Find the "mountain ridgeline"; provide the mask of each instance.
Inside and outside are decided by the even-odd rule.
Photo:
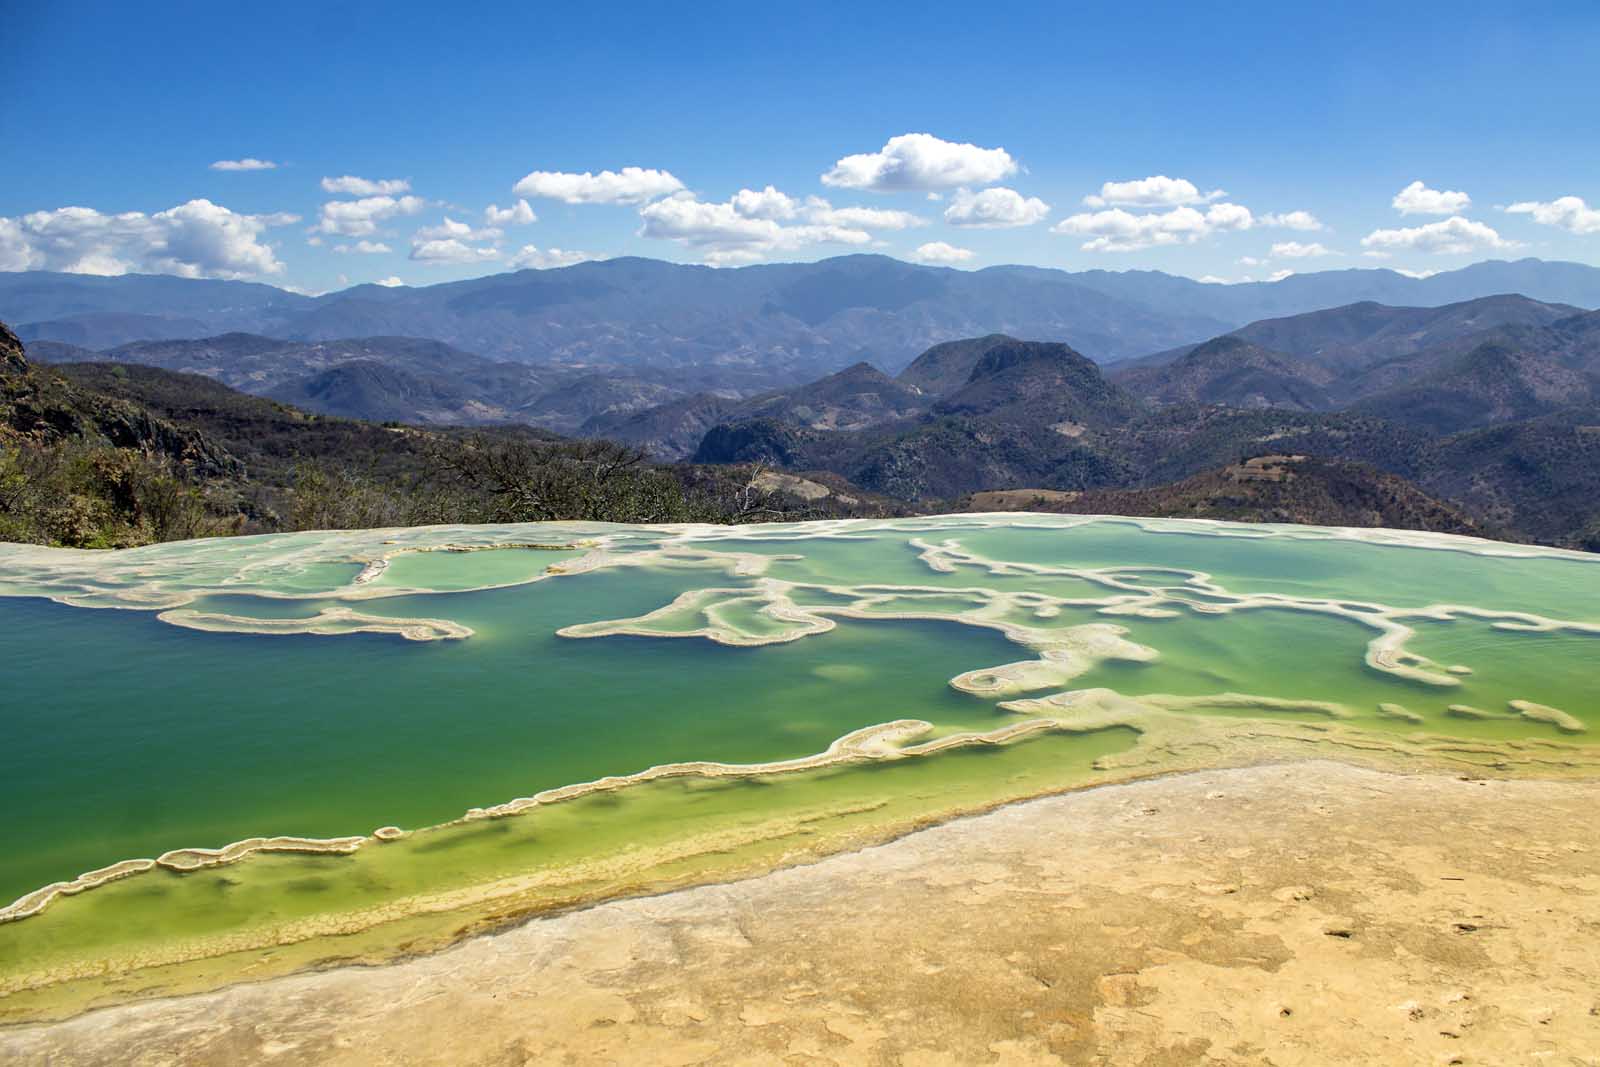
[[[170,280],[0,276],[0,308],[31,277],[35,304],[56,317],[29,323],[31,357],[55,364],[11,377],[93,392],[207,439],[221,466],[200,467],[166,448],[175,475],[213,495],[235,493],[245,528],[279,523],[294,494],[287,456],[351,474],[350,451],[377,470],[391,504],[406,492],[393,473],[451,469],[440,449],[475,450],[475,439],[561,456],[564,449],[619,446],[690,494],[756,484],[814,501],[825,514],[936,511],[963,505],[1122,509],[1294,521],[1416,525],[1578,547],[1600,547],[1600,314],[1558,297],[1589,299],[1590,268],[1533,261],[1485,265],[1420,281],[1375,271],[1332,272],[1285,286],[1208,286],[1156,274],[1074,275],[1018,267],[974,272],[929,270],[873,256],[723,272],[633,260],[503,276],[403,292],[361,286],[331,299]],[[1291,303],[1327,289],[1366,297],[1375,286],[1446,296],[1508,275],[1543,286],[1532,296],[1501,292],[1420,307],[1367,300],[1230,324],[1240,308]],[[260,331],[140,339],[92,350],[118,315],[210,324],[223,295]],[[275,457],[216,429],[255,402],[271,406]],[[446,322],[404,317],[425,304],[471,319],[471,341],[406,335]],[[303,336],[307,315],[375,330],[345,337]],[[515,352],[494,341],[495,330],[527,327],[536,306],[543,324]],[[71,435],[151,452],[139,435],[118,439],[79,419]],[[245,502],[228,462],[271,475]],[[598,348],[591,313],[602,307],[631,315],[627,329],[611,321]],[[1003,328],[952,337],[954,329],[996,322],[1044,323],[1037,334]],[[389,310],[357,321],[332,315],[345,299]],[[172,399],[202,394],[197,373],[215,384],[203,416]],[[458,479],[449,514],[491,514],[483,499],[468,507]],[[48,422],[14,399],[10,418],[39,428]],[[141,312],[119,303],[130,289],[160,299]],[[1217,324],[1206,341],[1169,343],[1197,325]],[[1086,351],[1070,340],[1089,321],[1100,348]],[[567,339],[553,352],[538,337],[559,327]],[[850,345],[822,336],[849,327]],[[1139,293],[1166,304],[1133,308]],[[1270,478],[1250,465],[1273,457]],[[908,337],[932,340],[908,356]]]
[[[812,380],[865,359],[893,375],[933,344],[995,333],[1063,342],[1103,364],[1192,344],[1254,322],[1369,301],[1392,307],[1429,308],[1507,293],[1584,308],[1600,307],[1600,268],[1530,259],[1487,262],[1417,280],[1385,269],[1312,272],[1273,281],[1221,286],[1151,271],[1065,271],[1012,265],[969,271],[901,262],[881,255],[850,255],[813,262],[720,269],[628,257],[416,287],[361,285],[313,297],[256,283],[147,276],[98,277],[44,272],[0,272],[0,319],[14,323],[23,342],[53,341],[99,351],[139,341],[206,338],[239,331],[284,340],[320,342],[373,337],[429,338],[491,360],[638,375],[651,368],[715,376],[688,387],[714,392],[729,387],[743,394]],[[1270,350],[1295,350],[1273,338],[1249,337]]]

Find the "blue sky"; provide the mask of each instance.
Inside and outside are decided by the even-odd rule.
[[[1527,255],[1600,264],[1600,5],[1590,2],[1530,4],[1146,5],[610,5],[581,12],[571,4],[446,13],[438,4],[108,4],[58,2],[0,6],[8,59],[0,71],[0,269],[136,270],[252,278],[311,291],[382,279],[418,284],[624,253],[715,264],[806,259],[864,250],[970,268],[1013,262],[1073,268],[1152,269],[1230,280],[1306,270],[1379,266],[1422,272]],[[271,161],[271,169],[213,170],[215,162]]]

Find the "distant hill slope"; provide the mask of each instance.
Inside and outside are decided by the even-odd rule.
[[[1188,403],[1220,404],[1240,408],[1278,407],[1305,411],[1326,410],[1335,406],[1327,388],[1336,376],[1321,365],[1253,344],[1236,334],[1220,337],[1196,347],[1167,364],[1126,369],[1113,367],[1110,378],[1132,394],[1154,403]]]
[[[831,470],[867,489],[914,502],[953,496],[984,486],[1024,484],[1044,478],[1074,486],[1110,484],[1129,475],[1124,462],[1112,451],[1097,446],[1098,438],[1139,413],[1138,402],[1106,380],[1098,367],[1066,345],[1023,341],[1003,336],[986,338],[959,357],[963,367],[974,354],[964,385],[945,396],[925,415],[849,431],[823,431],[770,417],[723,422],[709,430],[696,453],[696,462],[771,462],[799,469]]]
[[[976,493],[955,503],[959,510],[1021,510],[1081,514],[1103,514],[1425,530],[1481,536],[1491,532],[1456,506],[1433,498],[1407,480],[1362,464],[1297,455],[1265,455],[1199,474],[1175,483],[1139,489],[1104,489],[1075,492],[1023,489]]]
[[[802,386],[755,397],[741,403],[736,410],[743,417],[775,417],[814,429],[855,429],[916,414],[927,407],[925,399],[866,362],[858,362],[850,367]]]
[[[87,389],[50,368],[32,365],[26,358],[21,340],[0,322],[0,445],[25,441],[51,444],[69,440],[86,440],[160,456],[205,475],[223,475],[237,470],[237,460],[204,434],[185,429],[139,405]]]
[[[1533,419],[1455,434],[1431,444],[1421,458],[1423,473],[1420,482],[1431,493],[1467,504],[1477,516],[1529,539],[1600,552],[1600,405]]]
[[[900,384],[933,397],[943,397],[958,390],[967,384],[977,363],[988,350],[1001,343],[1012,342],[1016,339],[1003,334],[992,334],[982,337],[950,341],[932,346],[910,363],[896,378]]]
[[[928,410],[929,399],[907,388],[864,361],[805,385],[761,394],[741,401],[702,394],[674,399],[643,411],[606,413],[589,419],[578,431],[585,437],[607,437],[642,447],[663,459],[683,459],[695,453],[706,432],[717,423],[758,419],[811,430],[857,430],[914,416]]]
[[[683,395],[682,391],[656,381],[631,376],[600,374],[587,374],[579,377],[553,390],[541,393],[515,410],[516,420],[566,434],[574,433],[592,419],[610,416],[623,416],[675,400]]]
[[[706,433],[714,426],[729,419],[739,405],[738,401],[706,393],[696,393],[637,411],[614,411],[592,416],[577,430],[581,437],[617,440],[643,449],[653,456],[666,460],[682,460],[694,455]]]
[[[1437,307],[1402,307],[1366,302],[1283,318],[1253,322],[1233,332],[1236,337],[1313,362],[1337,374],[1347,374],[1456,339],[1504,326],[1545,326],[1578,313],[1583,310],[1569,305],[1543,302],[1512,294],[1497,294]]]
[[[936,414],[950,416],[982,416],[992,421],[1034,424],[1071,437],[1087,429],[1105,429],[1125,421],[1139,408],[1136,402],[1121,389],[1108,381],[1096,364],[1064,344],[1020,341],[1003,337],[985,349],[974,364],[966,383],[939,401],[933,409]]]
[[[440,342],[412,337],[370,337],[318,342],[289,341],[243,332],[209,337],[135,342],[89,357],[211,376],[237,389],[284,400],[324,414],[381,421],[394,420],[439,424],[476,424],[518,420],[517,408],[564,382],[570,375],[515,363],[491,361]],[[46,359],[85,358],[45,344]]]
[[[92,350],[140,340],[202,337],[212,332],[204,322],[191,318],[121,312],[84,312],[53,320],[29,323],[19,329],[18,336],[31,345],[43,341],[64,343]]]
[[[1600,399],[1600,379],[1564,366],[1548,355],[1496,341],[1487,341],[1413,382],[1371,395],[1354,406],[1354,410],[1443,434],[1494,424],[1532,418]]]
[[[373,360],[350,360],[316,374],[280,385],[266,394],[273,398],[309,411],[367,420],[460,425],[505,420],[505,409],[485,405],[452,384],[446,376],[425,377]]]

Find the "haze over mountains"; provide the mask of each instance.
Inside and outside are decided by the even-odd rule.
[[[1248,286],[1217,286],[1150,272],[1072,274],[1024,267],[963,272],[856,255],[818,263],[717,270],[624,259],[415,289],[366,286],[314,299],[256,284],[41,274],[0,274],[0,313],[20,317],[31,360],[62,364],[131,364],[196,375],[321,415],[441,427],[510,425],[634,445],[660,463],[764,464],[865,497],[925,510],[988,491],[1068,509],[1097,501],[1209,514],[1337,515],[1342,506],[1358,521],[1450,522],[1571,545],[1600,538],[1595,452],[1600,449],[1600,311],[1600,269],[1532,260],[1488,264],[1418,280],[1385,270],[1331,272]],[[1274,461],[1279,480],[1316,483],[1268,491],[1247,462],[1273,455],[1316,459]],[[1249,319],[1245,315],[1323,300],[1325,293],[1366,299]],[[1231,493],[1250,483],[1245,512]],[[205,335],[147,337],[164,329]]]
[[[806,263],[713,268],[626,257],[550,270],[528,270],[418,288],[363,285],[314,298],[256,283],[135,275],[104,277],[44,272],[0,273],[0,319],[15,323],[23,341],[56,340],[97,350],[141,340],[208,337],[236,331],[305,342],[384,336],[427,337],[486,358],[604,370],[701,367],[745,392],[806,381],[865,359],[892,375],[934,343],[994,333],[1060,341],[1104,364],[1198,342],[1255,321],[1360,302],[1424,308],[1506,293],[1586,308],[1600,306],[1600,268],[1536,260],[1490,261],[1420,279],[1379,268],[1295,274],[1277,282],[1214,285],[1153,271],[1076,272],[1013,265],[970,271],[905,263],[881,255],[853,255]]]

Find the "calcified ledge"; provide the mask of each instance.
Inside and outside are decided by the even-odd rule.
[[[160,621],[185,628],[208,632],[248,634],[301,634],[329,636],[358,633],[397,635],[411,641],[458,640],[473,636],[470,628],[449,620],[417,618],[393,618],[363,614],[351,608],[324,608],[316,615],[301,619],[262,619],[219,613],[206,613],[185,609],[171,609],[156,615]]]
[[[182,873],[234,863],[258,852],[274,852],[316,854],[350,854],[366,842],[367,838],[353,837],[322,839],[283,836],[268,838],[255,837],[230,844],[221,849],[188,848],[169,851],[154,859],[130,859],[86,873],[69,882],[57,882],[25,895],[0,911],[0,922],[14,921],[40,914],[59,897],[74,895],[131,876],[159,868]]]
[[[394,528],[354,531],[323,531],[177,542],[117,550],[62,549],[31,545],[0,545],[0,596],[37,596],[76,606],[159,610],[182,607],[202,596],[234,594],[293,599],[385,597],[425,591],[374,585],[384,560],[413,551],[479,551],[506,548],[590,547],[606,555],[647,538],[652,550],[707,553],[701,546],[750,540],[864,540],[886,532],[944,534],[995,528],[1066,530],[1104,522],[1151,532],[1249,540],[1338,541],[1509,558],[1552,558],[1600,564],[1600,556],[1567,550],[1504,543],[1463,536],[1392,530],[1230,523],[1214,520],[1155,519],[1119,516],[1071,516],[1010,512],[941,516],[910,520],[824,520],[793,524],[627,526],[591,523],[558,523]],[[356,573],[313,588],[286,590],[281,586],[322,565],[350,566]],[[585,559],[557,563],[552,574],[531,575],[528,581],[591,569],[602,561]],[[521,581],[483,587],[527,584]]]
[[[1084,689],[998,703],[998,710],[1028,716],[990,731],[961,731],[916,743],[935,728],[924,720],[902,719],[861,728],[836,739],[821,754],[755,764],[690,761],[653,766],[639,772],[553,788],[488,807],[473,807],[458,818],[413,832],[385,825],[369,835],[320,839],[300,837],[249,838],[218,848],[179,848],[152,859],[129,859],[29,893],[0,910],[0,924],[42,914],[54,901],[158,868],[180,874],[235,864],[261,852],[348,856],[367,846],[399,840],[416,832],[437,832],[481,820],[518,817],[546,806],[671,778],[739,779],[801,773],[854,763],[922,758],[965,747],[1007,745],[1044,732],[1087,733],[1122,728],[1134,731],[1140,738],[1131,751],[1096,761],[1096,769],[1135,768],[1148,763],[1151,735],[1187,734],[1290,739],[1265,722],[1213,722],[1182,714],[1207,707],[1297,713],[1331,719],[1312,740],[1374,753],[1403,749],[1435,759],[1493,766],[1516,754],[1529,764],[1600,769],[1600,754],[1559,742],[1539,739],[1487,743],[1419,732],[1402,739],[1385,738],[1343,725],[1353,711],[1340,703],[1229,692],[1194,696],[1150,694],[1132,698],[1108,689]],[[1497,715],[1458,704],[1449,711],[1466,717],[1523,718],[1552,725],[1566,734],[1584,730],[1584,724],[1561,710],[1525,701],[1512,701],[1516,714]],[[1381,705],[1379,714],[1420,722],[1420,718],[1397,705]],[[1552,752],[1551,759],[1527,753]]]
[[[960,746],[1004,744],[1044,729],[1063,728],[1064,724],[1041,718],[1009,724],[988,732],[962,731],[917,744],[909,743],[935,729],[929,722],[911,719],[897,720],[855,730],[834,741],[825,751],[811,756],[754,764],[730,764],[707,761],[691,761],[653,766],[639,772],[557,787],[490,807],[470,809],[459,818],[425,828],[432,832],[479,820],[523,815],[537,808],[654,781],[675,777],[734,778],[762,777],[816,770],[851,762],[926,757]],[[287,853],[348,855],[372,843],[394,841],[409,834],[397,827],[385,825],[370,835],[320,839],[300,837],[252,837],[220,848],[179,848],[152,859],[129,859],[32,892],[0,910],[0,923],[38,915],[59,897],[74,895],[119,879],[159,868],[180,873],[231,865],[258,853]]]

